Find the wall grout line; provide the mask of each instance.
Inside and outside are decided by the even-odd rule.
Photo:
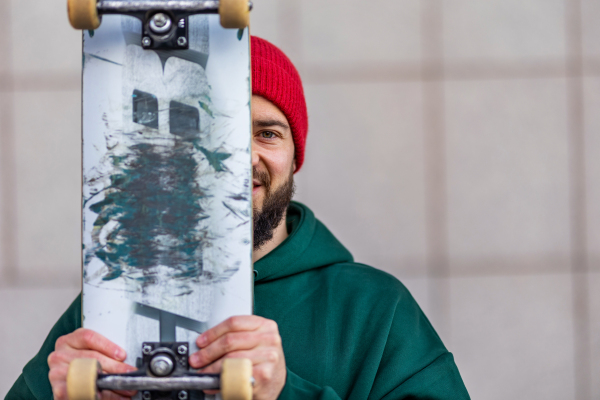
[[[322,65],[304,64],[303,81],[308,84],[326,84],[400,82],[474,81],[489,80],[552,79],[563,79],[567,77],[581,77],[581,72],[572,73],[566,66],[565,57],[559,60],[533,61],[525,63],[517,62],[488,61],[480,63],[455,63],[451,65],[443,64],[443,74],[431,72],[441,68],[435,60],[425,60],[419,64],[411,63],[366,64],[340,65],[336,64],[328,65]],[[591,62],[584,72],[584,76],[595,77],[600,77],[600,62]]]
[[[277,3],[279,20],[278,29],[278,34],[283,41],[282,50],[290,59],[298,71],[302,78],[304,75],[304,65],[305,63],[303,51],[303,42],[301,14],[302,8],[302,0],[296,0],[294,1],[282,1]],[[280,33],[292,32],[296,33],[291,35]]]
[[[10,29],[10,18],[6,18],[0,29],[0,34],[4,39],[3,47],[4,60],[6,67],[8,79],[0,80],[0,86],[2,90],[0,97],[0,139],[1,143],[0,164],[2,191],[2,206],[0,210],[4,222],[0,228],[0,244],[3,256],[1,273],[3,281],[10,285],[15,283],[18,278],[17,255],[17,241],[16,234],[17,224],[16,209],[17,205],[16,196],[16,168],[14,126],[14,94],[11,76],[12,66],[12,51]],[[11,1],[2,1],[0,5],[0,14],[5,15],[10,15]]]
[[[442,30],[443,12],[442,3],[438,0],[423,0],[421,10],[422,56],[421,75],[423,92],[423,121],[424,143],[426,219],[427,267],[429,299],[432,318],[439,325],[435,328],[446,341],[451,340],[450,321],[450,311],[449,263],[448,258],[446,178],[445,172],[446,160],[444,119],[444,88]]]
[[[302,64],[301,57],[296,57],[293,62],[298,65],[299,70],[303,67],[302,78],[304,83],[312,85],[331,84],[365,84],[386,82],[390,83],[401,82],[439,82],[497,80],[550,79],[578,78],[582,76],[593,78],[600,77],[600,66],[580,73],[574,73],[565,68],[566,62],[562,61],[562,66],[547,64],[534,67],[522,66],[503,66],[499,64],[493,64],[481,65],[474,69],[469,66],[444,66],[443,75],[424,74],[423,70],[430,71],[435,70],[436,66],[413,65],[401,64],[383,67],[374,66],[353,67],[319,66]],[[0,73],[0,92],[52,92],[75,91],[80,90],[80,74],[16,74]]]
[[[587,263],[585,161],[584,112],[583,85],[583,66],[581,4],[581,0],[569,0],[567,4],[565,27],[567,36],[567,56],[566,61],[568,126],[569,132],[568,139],[569,161],[570,193],[571,262],[571,277],[573,309],[574,359],[574,368],[575,400],[591,400],[591,359],[589,355],[590,347],[590,331],[587,279],[588,267]]]
[[[302,37],[302,22],[300,17],[302,4],[300,0],[293,1],[284,1],[276,3],[278,20],[277,30],[277,34],[283,41],[281,49],[290,59],[300,75],[302,82],[305,88],[307,83],[305,78],[304,67],[304,59]],[[306,183],[308,175],[300,173],[294,176],[296,186],[298,191],[307,199],[311,198],[312,192],[309,184]],[[289,36],[288,32],[296,32]],[[310,134],[306,140],[310,142]],[[293,197],[296,199],[297,195]]]
[[[19,74],[12,72],[7,73],[0,73],[0,92],[53,92],[80,91],[81,87],[81,73],[67,73],[31,74]]]
[[[15,173],[14,141],[13,110],[13,96],[11,92],[7,92],[0,95],[0,130],[2,133],[1,138],[0,169],[2,172],[2,209],[1,208],[3,224],[0,228],[0,242],[3,257],[2,264],[2,280],[10,284],[15,283],[17,279],[16,256],[16,246],[17,246],[15,234],[16,222],[16,218],[14,210],[16,205],[14,188],[16,184]]]
[[[578,78],[582,76],[589,77],[600,77],[600,64],[595,68],[589,68],[584,71],[575,71],[566,67],[571,61],[550,62],[528,65],[493,62],[476,65],[444,65],[443,73],[431,73],[441,67],[434,63],[423,62],[419,64],[409,63],[404,64],[348,66],[326,66],[304,64],[301,52],[301,46],[296,42],[288,44],[296,55],[294,61],[302,71],[302,77],[305,84],[317,85],[324,84],[362,84],[388,82],[435,82],[497,80],[550,79]],[[4,73],[0,72],[0,93],[7,92],[50,92],[79,91],[81,87],[81,80],[80,73],[62,73],[30,74]]]

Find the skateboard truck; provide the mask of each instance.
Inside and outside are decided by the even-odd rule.
[[[203,330],[200,322],[196,321],[145,305],[136,302],[135,313],[159,321],[160,342],[143,342],[141,346],[141,357],[137,358],[137,371],[121,374],[103,374],[96,360],[92,359],[77,359],[71,362],[67,378],[67,391],[70,400],[95,400],[99,390],[131,390],[140,391],[142,400],[188,400],[196,397],[192,391],[211,390],[221,390],[223,400],[251,400],[253,381],[251,361],[247,359],[224,359],[220,374],[201,374],[191,370],[188,362],[189,350],[189,343],[175,341],[177,325],[196,331]]]
[[[221,24],[224,28],[233,28],[242,29],[249,25],[249,12],[253,6],[252,2],[244,0],[121,0],[67,0],[69,20],[74,29],[84,29],[93,30],[100,26],[102,15],[116,14],[134,16],[142,21],[142,31],[141,46],[146,49],[161,49],[166,50],[187,49],[189,45],[188,30],[188,16],[198,14],[220,14]]]
[[[218,374],[205,374],[201,375],[189,371],[188,358],[188,344],[184,342],[143,342],[142,347],[142,358],[139,359],[138,370],[130,374],[98,375],[96,383],[99,390],[142,390],[142,400],[157,400],[161,399],[180,400],[185,400],[191,397],[189,391],[196,390],[219,389],[220,385],[220,379]]]
[[[197,373],[189,370],[188,359],[188,344],[184,342],[145,342],[142,346],[142,364],[138,370],[130,373],[118,374],[103,374],[97,360],[83,358],[74,360],[70,363],[67,378],[67,391],[69,400],[96,400],[100,390],[133,390],[140,391],[143,400],[186,400],[192,398],[192,391],[211,390],[220,390],[223,400],[251,400],[254,381],[252,377],[252,365],[250,359],[224,359],[220,374]]]

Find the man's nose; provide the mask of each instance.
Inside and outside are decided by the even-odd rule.
[[[251,154],[252,166],[257,166],[259,162],[259,158],[258,151],[257,151],[253,149]]]

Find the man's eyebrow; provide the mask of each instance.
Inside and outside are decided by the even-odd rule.
[[[290,129],[289,125],[281,121],[277,120],[257,120],[252,123],[256,127],[267,127],[278,126],[284,129]]]

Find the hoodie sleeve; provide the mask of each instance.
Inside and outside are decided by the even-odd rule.
[[[410,378],[399,385],[382,397],[375,397],[387,400],[404,399],[442,400],[451,399],[469,400],[469,396],[466,390],[453,360],[452,354],[447,352],[437,358],[425,368],[417,372]],[[288,369],[286,383],[278,399],[285,400],[303,400],[308,399],[331,400],[342,399],[330,386],[320,387],[298,376]]]
[[[288,378],[279,399],[377,399],[468,400],[469,396],[452,355],[445,347],[429,321],[406,288],[397,281],[380,274],[371,277],[372,285],[363,285],[360,291],[350,286],[353,281],[361,281],[356,276],[344,283],[354,295],[349,302],[343,302],[344,309],[352,310],[343,317],[339,317],[343,312],[336,310],[326,316],[333,336],[341,344],[333,346],[329,351],[334,357],[330,366],[336,372],[326,371],[316,374],[311,370],[320,366],[302,364],[299,371],[297,365],[293,368],[295,372],[288,371]],[[338,315],[338,322],[331,323]],[[304,343],[303,348],[310,347]],[[339,326],[345,327],[336,331]]]
[[[5,400],[22,400],[20,399],[32,400],[36,399],[29,388],[22,374],[21,374],[10,390],[6,395]]]
[[[437,333],[412,296],[402,284],[397,289],[398,296],[390,325],[386,335],[385,346],[379,360],[378,369],[373,381],[369,399],[416,399],[439,400],[466,400],[470,398],[451,353],[446,349]]]
[[[437,358],[425,368],[417,372],[410,378],[401,384],[382,398],[385,399],[429,399],[433,400],[442,399],[455,399],[466,400],[470,399],[462,380],[453,360],[452,354],[447,352]]]
[[[278,399],[285,400],[304,400],[309,399],[332,400],[339,400],[340,398],[336,392],[330,387],[320,387],[300,377],[287,369],[287,376],[285,385]]]

